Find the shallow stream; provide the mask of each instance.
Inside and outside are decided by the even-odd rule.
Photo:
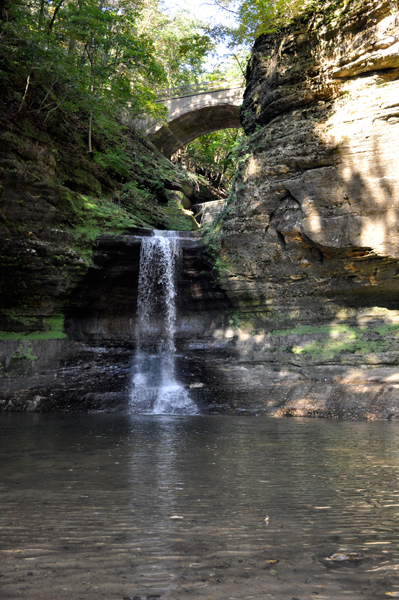
[[[168,598],[172,600],[194,598],[219,600],[240,599],[313,600],[370,599],[399,597],[399,426],[392,422],[349,422],[318,420],[214,416],[171,417],[112,414],[59,415],[2,413],[0,417],[0,598],[108,600]]]

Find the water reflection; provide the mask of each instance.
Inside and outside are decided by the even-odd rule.
[[[119,415],[0,415],[1,472],[0,476],[1,580],[6,597],[110,599],[160,597],[236,598],[297,597],[339,598],[350,591],[352,598],[373,598],[395,588],[399,562],[397,523],[399,516],[398,451],[399,429],[394,423],[376,422],[362,423],[222,417],[159,417]],[[334,555],[344,557],[340,562],[325,560]]]

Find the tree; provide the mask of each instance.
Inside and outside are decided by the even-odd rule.
[[[227,190],[233,178],[236,166],[236,151],[240,141],[244,134],[241,129],[226,129],[219,131],[207,134],[196,139],[186,146],[180,152],[179,157],[175,156],[175,160],[178,158],[187,169],[205,177],[209,181],[211,185],[219,190]]]
[[[181,11],[172,15],[161,10],[158,0],[149,0],[140,16],[139,27],[141,31],[156,31],[158,35],[154,36],[154,45],[157,58],[165,71],[169,88],[199,82],[205,74],[204,66],[206,59],[215,47],[215,43],[208,31],[208,26],[187,11]]]
[[[241,79],[244,83],[246,67],[250,56],[249,48],[244,47],[240,47],[231,49],[229,54],[222,57],[219,60],[214,66],[212,73],[207,75],[210,81],[229,80],[234,80]]]
[[[225,37],[229,38],[231,47],[241,44],[250,44],[258,37],[263,34],[277,33],[280,29],[286,26],[297,16],[316,2],[312,0],[214,0],[215,4],[234,14],[237,24],[235,27],[223,27],[215,28],[215,32]]]
[[[287,26],[292,20],[296,16],[310,3],[305,0],[275,0],[271,1],[265,0],[242,0],[237,12],[238,13],[239,25],[235,34],[238,41],[242,41],[249,36],[256,38],[265,33],[274,33],[283,27]]]
[[[89,117],[89,148],[91,152],[91,134],[93,115],[114,114],[117,107],[130,108],[130,113],[139,114],[144,107],[149,108],[145,101],[156,99],[146,84],[147,80],[161,81],[163,74],[162,69],[155,59],[152,41],[143,34],[137,34],[136,24],[137,9],[127,2],[85,0],[84,4],[72,4],[65,16],[65,30],[68,38],[80,50],[76,66],[80,67],[80,85],[86,100]]]
[[[87,115],[88,131],[88,148],[92,151],[92,131],[94,123],[105,126],[115,119],[115,115],[122,111],[130,113],[131,118],[144,113],[159,113],[159,106],[155,104],[156,96],[151,89],[156,81],[160,86],[165,80],[164,70],[154,56],[155,52],[152,40],[136,29],[140,7],[127,0],[34,0],[28,4],[27,0],[13,5],[12,20],[3,21],[0,34],[3,42],[0,51],[0,57],[3,67],[0,73],[0,81],[7,95],[18,102],[18,112],[24,110],[41,114],[45,123],[61,110],[71,114]]]

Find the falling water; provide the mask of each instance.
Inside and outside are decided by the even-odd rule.
[[[198,410],[184,387],[176,380],[175,367],[176,280],[178,268],[180,249],[176,232],[155,231],[154,236],[143,238],[141,246],[137,312],[137,349],[134,366],[133,381],[130,403],[131,410],[136,413],[155,414],[197,414]]]

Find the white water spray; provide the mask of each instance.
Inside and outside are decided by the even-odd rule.
[[[153,414],[197,414],[198,410],[185,388],[177,382],[175,375],[176,280],[180,251],[178,239],[175,232],[155,231],[153,236],[143,238],[141,245],[137,313],[137,350],[135,359],[132,390],[130,400],[131,410],[136,413]]]

